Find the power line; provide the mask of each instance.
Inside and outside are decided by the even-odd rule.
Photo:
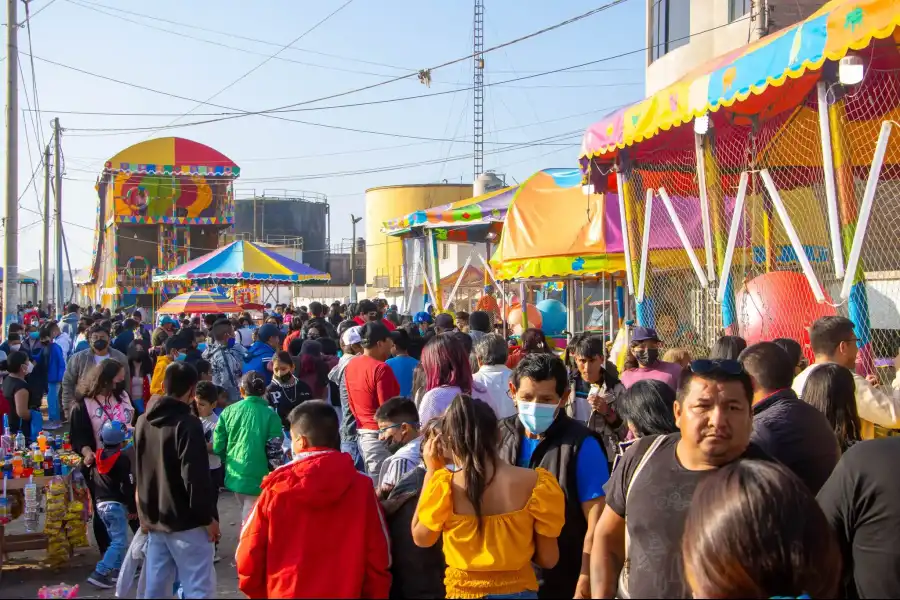
[[[187,112],[170,122],[166,127],[174,125],[178,121],[192,112],[201,106],[206,105],[215,98],[252,74],[276,57],[283,51],[309,34],[325,23],[352,3],[355,0],[346,0],[344,3],[302,33],[289,43],[281,48],[273,54],[269,56],[252,68],[219,90]]]

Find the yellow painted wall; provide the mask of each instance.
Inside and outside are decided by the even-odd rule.
[[[377,276],[380,284],[386,279],[389,283],[388,287],[399,287],[401,283],[400,276],[402,265],[402,242],[397,238],[389,237],[381,232],[382,225],[385,221],[406,215],[411,212],[447,204],[472,197],[472,184],[428,184],[424,185],[392,186],[373,188],[366,191],[365,207],[366,273],[366,283],[373,286]]]

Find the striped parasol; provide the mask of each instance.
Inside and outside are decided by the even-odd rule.
[[[193,313],[207,314],[212,313],[234,313],[241,312],[241,307],[225,296],[207,291],[191,291],[179,295],[164,304],[157,312],[164,314]]]

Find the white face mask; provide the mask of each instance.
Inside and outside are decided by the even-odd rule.
[[[11,351],[17,351],[21,348],[21,344],[11,344],[10,347]]]
[[[34,367],[33,363],[29,362],[28,362],[26,366],[26,375],[28,375],[32,373]]]

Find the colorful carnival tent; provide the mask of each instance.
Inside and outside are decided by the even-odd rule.
[[[168,282],[189,281],[199,285],[272,284],[294,285],[300,283],[330,280],[330,275],[247,241],[236,241],[210,253],[179,266],[169,272],[155,276],[153,281],[163,283]]]
[[[821,311],[845,314],[854,321],[864,373],[871,373],[874,356],[896,355],[895,333],[881,333],[880,348],[869,310],[883,297],[895,316],[900,298],[900,247],[895,243],[900,211],[900,130],[894,124],[900,121],[900,12],[891,0],[832,0],[805,20],[699,66],[677,82],[589,127],[583,137],[581,159],[585,181],[596,195],[613,193],[624,214],[628,287],[635,297],[637,322],[654,326],[675,345],[707,347],[723,330],[751,337],[794,337],[805,343],[805,328]],[[658,234],[659,219],[673,224],[699,212],[702,236]],[[642,248],[645,230],[668,239],[676,259],[667,263]],[[838,62],[849,54],[865,69],[862,81],[841,83]],[[760,292],[777,279],[784,288],[778,293]],[[897,331],[896,320],[882,319],[882,327]]]
[[[229,313],[236,313],[242,311],[241,306],[237,305],[228,297],[208,291],[201,290],[188,292],[181,294],[170,300],[160,307],[157,312],[161,314],[177,314],[184,313],[188,314]]]

